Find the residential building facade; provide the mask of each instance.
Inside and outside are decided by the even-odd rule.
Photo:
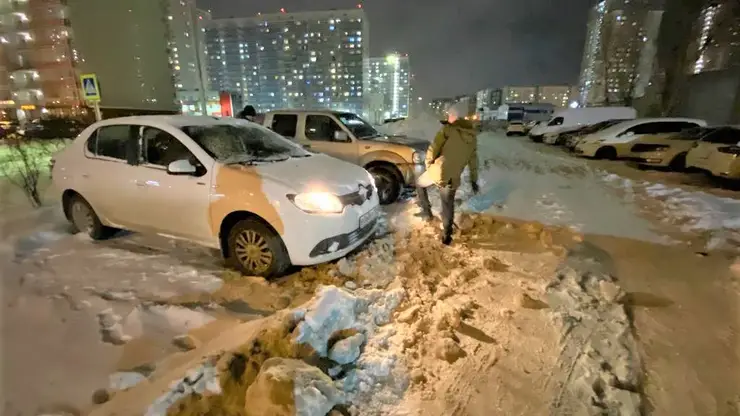
[[[192,85],[196,89],[199,84],[193,62],[194,54],[180,57],[179,62],[182,70],[175,70],[173,50],[183,43],[177,39],[192,37],[198,30],[194,27],[187,27],[194,17],[182,15],[195,3],[191,0],[129,0],[117,2],[104,2],[92,0],[0,0],[0,104],[5,118],[27,120],[47,114],[61,116],[87,116],[90,112],[80,93],[79,74],[93,73],[97,75],[102,95],[101,106],[105,115],[108,110],[142,112],[174,112],[180,110],[176,100],[176,85]]]
[[[213,19],[206,28],[206,49],[208,60],[209,83],[211,90],[241,93],[245,103],[253,105],[259,112],[282,108],[326,108],[364,113],[365,65],[369,57],[368,41],[369,25],[363,10],[359,9],[275,14],[245,18]]]
[[[546,104],[551,105],[556,108],[563,108],[569,106],[572,102],[578,98],[578,87],[570,85],[538,85],[534,86],[507,86],[502,88],[498,94],[499,100],[496,106],[503,104]]]
[[[476,93],[476,107],[478,110],[487,111],[492,110],[496,108],[501,105],[502,101],[502,89],[495,89],[489,88],[481,90]]]
[[[587,33],[579,82],[579,104],[583,106],[608,105],[631,105],[632,100],[643,95],[652,78],[657,54],[657,42],[663,11],[650,0],[600,0],[590,11],[587,26]]]
[[[368,119],[372,122],[379,122],[386,119],[408,117],[411,103],[410,74],[409,60],[408,55],[392,54],[381,58],[370,58],[366,64],[367,71],[366,80],[368,87],[366,94],[368,98],[366,103]]]
[[[196,7],[195,0],[169,0],[169,13],[167,17],[171,36],[169,44],[170,57],[169,62],[172,69],[178,104],[185,113],[203,114],[203,106],[208,100],[208,86],[207,63],[205,52],[205,30],[207,24],[211,19],[211,14],[207,11],[201,10]]]
[[[740,68],[740,4],[733,0],[712,0],[707,2],[695,24],[693,36],[694,40],[688,51],[690,56],[688,72],[696,74],[708,71],[724,70],[736,67]]]
[[[28,120],[49,112],[58,115],[77,115],[85,111],[80,96],[76,66],[80,59],[78,52],[73,45],[71,28],[68,9],[61,0],[22,1],[14,0],[0,0],[0,105],[4,119]]]

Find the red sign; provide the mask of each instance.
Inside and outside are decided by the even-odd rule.
[[[232,98],[230,92],[221,92],[220,95],[221,117],[233,117],[233,113]]]

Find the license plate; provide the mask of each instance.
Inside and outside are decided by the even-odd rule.
[[[359,228],[362,228],[366,226],[371,223],[378,217],[379,209],[380,208],[376,207],[361,216],[360,215],[359,224]]]

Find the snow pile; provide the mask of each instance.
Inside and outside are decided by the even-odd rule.
[[[644,181],[636,184],[632,181],[614,174],[605,174],[602,180],[624,192],[626,200],[633,201],[638,194],[645,202],[652,203],[659,202],[665,222],[677,226],[684,232],[696,232],[707,236],[707,249],[728,248],[737,249],[740,245],[740,200],[718,196],[699,191],[690,191],[675,187],[667,186],[663,184]]]
[[[419,117],[409,118],[399,121],[385,124],[377,127],[378,132],[388,135],[399,135],[426,140],[431,142],[442,127],[441,121],[432,115],[423,112]]]
[[[338,382],[346,396],[346,400],[352,414],[385,414],[385,408],[399,401],[408,384],[405,368],[398,366],[400,346],[391,347],[388,338],[396,333],[392,327],[384,328],[390,321],[391,315],[403,299],[405,292],[401,287],[385,291],[377,289],[359,289],[351,293],[333,286],[326,286],[319,289],[316,299],[304,310],[298,310],[296,314],[304,316],[297,328],[296,342],[310,345],[320,357],[331,359],[335,363],[328,371]]]
[[[217,395],[221,393],[221,388],[218,378],[218,372],[215,365],[215,359],[205,363],[197,368],[190,371],[185,377],[171,385],[170,391],[159,397],[147,410],[145,416],[165,416],[170,408],[179,401],[187,397],[195,394],[200,395]]]
[[[214,414],[253,414],[323,416],[338,406],[347,409],[354,415],[383,415],[401,399],[408,384],[405,368],[400,362],[400,343],[392,344],[388,338],[396,333],[389,323],[393,313],[405,296],[404,289],[358,289],[352,292],[333,286],[321,286],[311,301],[303,307],[264,319],[256,335],[240,343],[241,347],[212,355],[205,362],[171,385],[169,390],[150,405],[146,412],[148,416],[165,415],[177,408],[181,415],[191,411],[207,409]]]
[[[583,243],[573,249],[568,257],[558,270],[556,279],[548,285],[547,292],[548,302],[561,326],[562,338],[558,373],[554,375],[559,391],[551,405],[551,414],[604,414],[641,415],[641,364],[636,341],[633,335],[630,321],[623,305],[626,296],[610,274],[608,255],[594,246]]]

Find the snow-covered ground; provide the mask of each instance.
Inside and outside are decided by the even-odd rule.
[[[641,365],[625,306],[629,299],[617,280],[608,255],[581,240],[595,234],[620,241],[670,242],[679,235],[721,237],[737,228],[738,203],[734,199],[611,175],[587,161],[548,151],[526,140],[488,131],[479,136],[482,193],[474,198],[465,184],[458,195],[462,210],[476,214],[458,217],[460,231],[451,247],[440,246],[437,227],[420,222],[411,203],[388,207],[389,232],[338,264],[311,267],[274,282],[238,276],[224,270],[214,252],[157,237],[126,234],[102,243],[69,234],[56,206],[29,213],[21,200],[5,207],[0,253],[3,296],[3,377],[14,381],[5,395],[5,409],[19,414],[53,413],[87,413],[93,390],[97,415],[160,414],[175,401],[185,416],[211,409],[215,414],[243,414],[247,397],[252,411],[323,416],[332,409],[354,415],[483,415],[574,414],[593,403],[616,414],[630,414],[641,406]],[[429,117],[387,125],[392,133],[432,139],[440,124]],[[648,258],[621,260],[631,268],[640,263],[650,270],[639,276],[659,275]],[[279,412],[269,397],[281,397],[290,403]],[[699,275],[704,265],[685,271]]]

